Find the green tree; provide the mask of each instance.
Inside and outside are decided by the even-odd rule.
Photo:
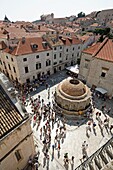
[[[94,32],[97,36],[97,34],[104,35],[108,35],[110,32],[110,28],[106,27],[108,28],[98,28],[94,30]]]
[[[85,13],[83,12],[79,12],[81,13],[78,13],[77,17],[78,15],[78,18],[85,17]]]

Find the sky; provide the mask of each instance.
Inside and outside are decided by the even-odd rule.
[[[65,17],[73,15],[77,15],[79,12],[83,12],[86,14],[88,14],[93,11],[99,11],[105,9],[112,9],[113,7],[113,0],[0,0],[0,20],[3,20],[5,15],[7,16],[10,21],[34,21],[40,19],[40,16],[43,14],[47,14],[54,13],[54,16],[55,18],[60,17]]]

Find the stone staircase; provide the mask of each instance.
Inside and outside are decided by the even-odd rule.
[[[113,136],[110,140],[99,149],[85,161],[74,170],[101,170],[108,164],[112,161],[113,161]]]

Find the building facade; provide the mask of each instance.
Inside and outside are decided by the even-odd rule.
[[[113,49],[113,40],[109,39],[105,39],[102,43],[98,43],[94,45],[83,51],[82,56],[81,54],[80,72],[80,73],[84,78],[89,86],[92,87],[92,86],[99,87],[103,88],[107,90],[109,96],[112,97],[113,97]]]
[[[21,83],[30,82],[39,77],[43,73],[47,74],[45,73],[51,74],[52,72],[52,51],[50,47],[47,44],[41,37],[37,37],[39,38],[25,38],[23,43],[21,39],[15,46],[13,49],[6,48],[5,50],[1,52],[1,71],[7,75],[10,79],[15,80],[16,80]]]
[[[2,85],[0,85],[0,115],[1,119],[0,124],[1,129],[0,136],[0,169],[3,170],[7,169],[10,170],[16,170],[16,169],[20,170],[24,168],[28,162],[30,156],[33,157],[35,153],[35,149],[34,144],[32,132],[30,124],[30,119],[27,117],[24,118],[20,113],[12,102]]]
[[[27,38],[23,37],[22,39],[16,41],[16,43],[12,41],[7,48],[3,48],[1,51],[0,60],[0,70],[12,80],[15,80],[21,84],[28,82],[32,82],[33,80],[38,79],[43,75],[49,75],[62,70],[66,67],[77,63],[77,59],[80,58],[82,47],[82,42],[76,37],[60,37],[56,34],[51,37],[50,35],[44,36],[43,37]]]
[[[100,11],[97,15],[97,22],[101,25],[106,26],[107,22],[112,21],[113,19],[113,9],[107,9],[109,10],[104,10]]]

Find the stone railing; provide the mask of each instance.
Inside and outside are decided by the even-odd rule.
[[[110,162],[110,160],[113,160],[113,135],[112,138],[105,144],[100,148],[85,161],[74,170],[88,170],[86,169],[90,170],[93,170],[98,169],[98,170],[103,168],[106,164]],[[111,147],[111,149],[108,148]]]

